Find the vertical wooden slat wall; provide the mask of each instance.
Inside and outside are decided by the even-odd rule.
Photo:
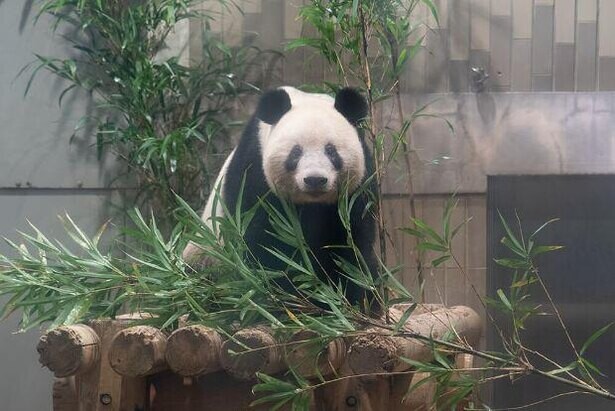
[[[588,91],[615,90],[615,26],[609,22],[615,15],[615,0],[434,0],[439,8],[439,26],[423,5],[416,8],[415,18],[419,29],[411,41],[425,34],[423,48],[409,65],[402,78],[403,92],[471,92],[471,67],[485,68],[490,76],[489,84],[490,91]],[[243,14],[232,6],[225,7],[215,6],[220,16],[211,22],[212,28],[231,44],[254,41],[260,48],[282,50],[286,42],[312,33],[313,29],[304,26],[297,17],[299,9],[307,0],[242,0],[237,3],[243,8]],[[283,73],[279,80],[286,84],[314,83],[335,79],[318,54],[306,49],[292,52],[281,63]]]

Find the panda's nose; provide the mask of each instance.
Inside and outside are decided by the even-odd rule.
[[[329,180],[325,177],[321,176],[309,176],[304,178],[304,181],[307,188],[311,190],[317,190],[325,188],[328,181]]]

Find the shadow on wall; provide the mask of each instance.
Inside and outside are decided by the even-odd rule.
[[[484,193],[488,175],[515,174],[562,174],[613,173],[615,169],[615,94],[611,93],[472,93],[405,96],[404,106],[409,109],[428,105],[428,112],[435,116],[413,123],[413,146],[420,159],[413,178],[415,192],[426,194],[459,192]],[[384,191],[390,194],[405,193],[407,177],[395,175],[395,181],[388,181]],[[383,112],[392,112],[385,104]],[[449,124],[454,130],[452,134]]]

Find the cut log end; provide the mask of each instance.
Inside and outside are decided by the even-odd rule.
[[[203,326],[195,325],[178,329],[169,336],[166,349],[166,360],[171,370],[180,375],[185,377],[196,376],[212,372],[217,371],[221,368],[220,361],[220,355],[222,344],[222,339],[216,331]]]
[[[254,378],[257,372],[274,373],[281,371],[284,367],[284,363],[280,354],[280,350],[276,347],[276,341],[270,332],[262,328],[253,328],[239,331],[233,337],[233,339],[228,340],[223,344],[221,352],[221,363],[223,368],[237,379],[248,380]]]
[[[401,371],[407,370],[411,366],[402,359],[406,358],[418,361],[430,361],[433,357],[432,350],[428,343],[420,339],[402,335],[385,335],[375,329],[373,334],[366,334],[356,338],[350,349],[348,364],[355,373],[362,374]],[[480,337],[481,327],[480,317],[471,309],[467,307],[453,307],[445,309],[439,309],[409,317],[402,330],[425,337],[440,338],[452,331],[464,342],[475,345]]]
[[[40,338],[37,346],[37,350],[39,354],[39,362],[44,366],[50,369],[56,377],[61,378],[76,375],[85,372],[95,365],[99,361],[100,355],[100,342],[98,337],[94,330],[87,326],[83,325],[73,325],[60,327],[49,331]]]
[[[352,369],[357,374],[368,374],[388,372],[394,371],[395,365],[398,358],[398,347],[393,339],[388,336],[373,334],[368,334],[357,337],[354,341],[349,352],[348,362]]]
[[[164,370],[166,367],[165,355],[167,340],[164,334],[159,330],[153,327],[145,326],[134,326],[120,331],[114,336],[109,349],[109,362],[111,366],[118,374],[129,377],[143,377]]]
[[[306,378],[314,377],[319,375],[326,376],[335,373],[342,365],[346,357],[346,344],[344,340],[340,338],[330,341],[322,341],[318,338],[318,334],[312,331],[301,331],[293,335],[286,348],[286,359],[288,367],[298,374]]]

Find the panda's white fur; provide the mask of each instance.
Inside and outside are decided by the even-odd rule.
[[[222,188],[224,183],[224,179],[235,150],[233,150],[226,159],[215,181],[203,212],[201,218],[205,225],[217,235],[217,231],[213,224],[213,219],[225,216],[223,207],[219,206],[219,201],[215,200],[222,198]],[[184,260],[190,260],[192,256],[201,252],[201,248],[190,242],[184,250],[182,254]]]
[[[337,201],[339,188],[346,186],[351,193],[356,189],[365,175],[366,168],[363,150],[357,131],[340,112],[335,109],[334,104],[335,100],[328,95],[306,93],[286,86],[284,90],[290,95],[291,108],[274,127],[261,122],[259,128],[259,138],[262,151],[264,172],[268,185],[278,196],[282,196],[294,203],[333,203]],[[333,143],[344,164],[342,171],[335,169],[330,159],[325,155],[324,148],[327,143]],[[294,173],[289,173],[285,168],[285,162],[294,146],[301,146],[302,154]],[[306,187],[305,178],[316,175],[327,179],[326,187],[317,195]]]

